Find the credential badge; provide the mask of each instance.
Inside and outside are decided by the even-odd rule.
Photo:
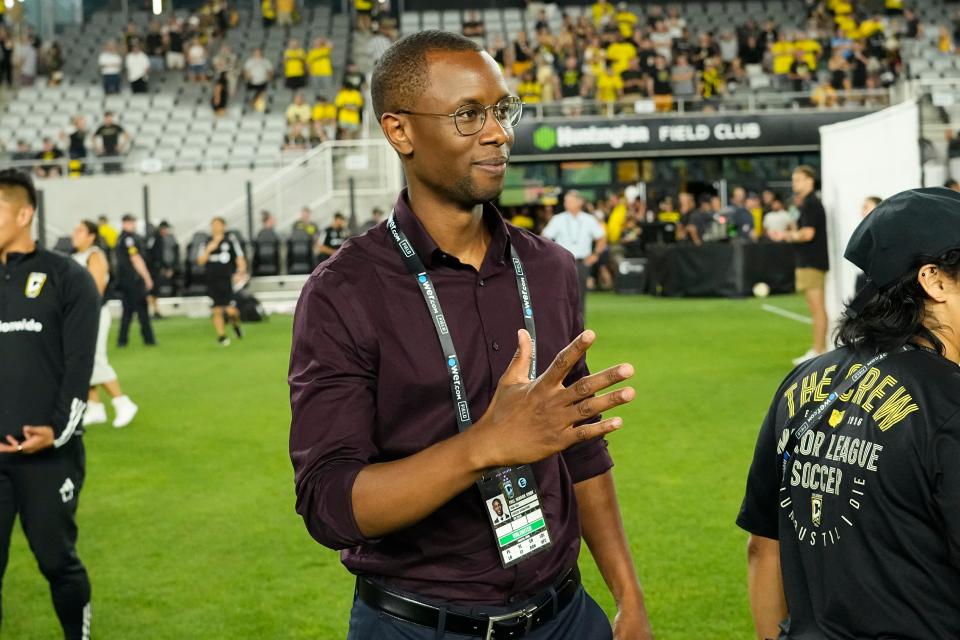
[[[811,495],[811,520],[813,525],[819,527],[822,519],[822,506],[823,498],[822,494],[817,494],[815,493]]]

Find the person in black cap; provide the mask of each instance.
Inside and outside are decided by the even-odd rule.
[[[127,346],[130,325],[134,315],[138,316],[144,345],[156,345],[148,311],[147,294],[155,287],[144,258],[144,244],[142,239],[136,232],[136,219],[133,215],[127,214],[122,217],[122,231],[117,242],[117,253],[118,289],[121,294],[122,306],[122,315],[118,338],[118,347]]]
[[[847,306],[837,333],[838,349],[799,365],[779,388],[760,431],[737,524],[748,532],[749,592],[758,638],[804,639],[847,638],[957,638],[960,625],[960,419],[960,194],[940,187],[901,192],[880,203],[856,229],[844,256],[867,274],[867,284]]]

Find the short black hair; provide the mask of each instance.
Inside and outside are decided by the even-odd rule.
[[[871,202],[876,206],[880,204],[882,200],[883,199],[878,196],[869,196],[864,199]]]
[[[340,212],[336,212],[333,217],[334,217],[334,219],[344,220],[346,219],[344,215]]]
[[[0,189],[7,188],[22,189],[25,193],[27,199],[31,206],[36,210],[37,204],[37,193],[32,178],[28,173],[15,169],[0,170]]]
[[[129,222],[136,221],[136,217],[133,215],[129,213],[122,215],[121,221],[124,222]]]
[[[383,113],[398,110],[412,105],[427,86],[429,79],[427,64],[427,54],[433,52],[482,52],[483,48],[472,40],[459,34],[436,30],[424,30],[402,38],[389,47],[376,64],[372,74],[371,95],[375,116],[379,120]]]
[[[944,183],[944,187],[950,189],[956,189],[960,184],[956,180],[951,179],[949,180],[948,180]]]

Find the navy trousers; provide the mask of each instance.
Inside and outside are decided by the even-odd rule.
[[[612,640],[612,631],[610,623],[603,610],[581,587],[572,600],[553,621],[524,637],[528,640]],[[355,596],[351,614],[347,640],[465,640],[477,637],[446,633],[443,628],[433,629],[400,620],[369,607]]]

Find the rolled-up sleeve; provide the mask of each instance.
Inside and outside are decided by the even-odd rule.
[[[323,545],[333,549],[349,548],[366,541],[356,524],[352,504],[352,487],[356,477],[376,453],[373,438],[376,401],[376,345],[362,310],[346,289],[346,282],[335,272],[328,270],[310,277],[301,294],[295,314],[289,373],[291,408],[290,454],[295,473],[296,507],[311,535]]]
[[[572,446],[561,453],[574,484],[584,481],[603,474],[613,467],[613,461],[608,450],[608,443],[602,436]],[[567,299],[570,300],[569,309],[573,330],[569,338],[570,342],[584,330],[584,319],[580,309],[578,277],[575,263],[570,255],[568,266],[565,270],[566,276]],[[585,356],[575,365],[564,381],[564,386],[569,386],[590,373]],[[596,422],[602,419],[599,415],[580,424]]]

